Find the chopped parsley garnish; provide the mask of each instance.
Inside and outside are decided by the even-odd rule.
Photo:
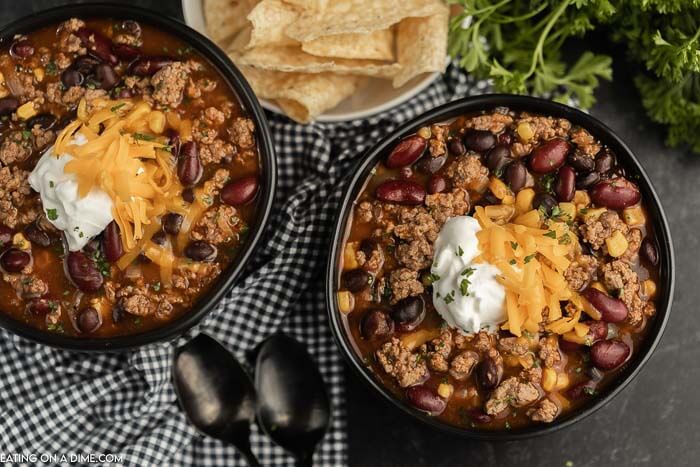
[[[57,72],[58,71],[56,63],[52,61],[46,64],[45,70],[48,75],[55,75]]]
[[[426,276],[426,281],[428,284],[428,285],[432,284],[437,281],[440,280],[440,276],[436,274],[432,273],[431,273]]]
[[[518,246],[518,243],[513,241],[509,243],[511,244],[510,245],[513,250],[516,250]]]
[[[586,215],[589,211],[589,209],[587,208],[583,208],[579,210],[579,213],[582,215]]]
[[[507,420],[505,423],[505,428],[509,430],[510,428],[511,430],[511,426],[509,422]]]
[[[475,269],[473,267],[469,267],[465,269],[459,274],[467,277],[469,277],[474,273]]]
[[[565,233],[564,235],[559,238],[559,244],[566,245],[571,243],[571,239],[568,233]]]
[[[553,185],[555,178],[553,174],[549,174],[544,176],[540,179],[540,184],[543,190],[548,193],[552,193],[553,191]]]
[[[510,265],[514,265],[518,262],[514,259],[511,259],[509,262]]]
[[[32,135],[31,131],[27,130],[22,130],[21,135],[22,133],[22,137],[24,140],[28,140],[30,139]]]
[[[453,290],[443,298],[444,302],[447,304],[454,302],[454,299],[455,291]]]
[[[532,254],[527,256],[524,258],[524,263],[526,264],[530,262],[531,260],[535,258],[536,254]]]
[[[161,283],[159,282],[154,282],[151,287],[155,292],[159,292],[161,289]]]
[[[458,245],[458,246],[457,250],[456,255],[462,257],[464,253],[464,251],[461,246],[462,245]]]
[[[110,108],[111,113],[112,112],[115,112],[126,105],[126,103],[120,103]]]
[[[468,290],[470,283],[469,279],[464,278],[460,283],[460,291],[463,297],[464,296],[468,296],[469,294],[469,290]]]
[[[548,237],[554,239],[556,239],[557,238],[556,233],[555,231],[551,230],[544,234],[543,235],[543,236]]]
[[[99,248],[95,250],[92,256],[101,274],[105,277],[110,277],[111,273],[111,267],[109,261],[108,263]]]
[[[54,188],[55,186],[55,185],[54,181],[49,181],[49,186],[50,188]]]
[[[155,140],[155,136],[150,135],[137,132],[133,134],[133,138],[136,140],[150,141],[154,141]]]
[[[141,326],[142,322],[142,319],[140,317],[136,317],[138,318],[134,319],[134,325],[138,326],[137,327]]]
[[[52,221],[54,221],[58,219],[58,216],[57,209],[46,209],[47,218]]]
[[[62,323],[58,323],[54,324],[55,323],[50,323],[48,324],[47,325],[47,330],[53,332],[59,333],[63,333],[64,329]]]
[[[584,386],[583,390],[587,395],[592,396],[596,394],[596,392],[595,388],[588,386]]]

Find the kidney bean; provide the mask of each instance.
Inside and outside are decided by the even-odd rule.
[[[565,162],[571,146],[568,142],[562,139],[556,138],[544,143],[534,149],[529,161],[530,168],[534,173],[545,174],[554,171],[561,167]]]
[[[115,87],[119,80],[119,79],[114,69],[108,64],[101,64],[96,67],[95,73],[101,88],[108,91]]]
[[[524,164],[518,161],[515,161],[507,166],[505,172],[505,180],[508,185],[515,194],[525,186],[527,178],[527,170]]]
[[[78,71],[84,75],[88,75],[93,73],[97,65],[98,65],[102,62],[97,58],[90,55],[81,55],[74,60],[70,68]]]
[[[51,310],[51,305],[49,300],[45,299],[36,298],[31,300],[27,306],[27,311],[35,315],[40,316],[48,314]]]
[[[144,57],[140,57],[131,64],[129,68],[129,73],[132,74],[143,77],[152,75],[161,69],[173,62],[172,58],[164,56],[148,56]]]
[[[447,405],[446,401],[440,397],[430,389],[425,386],[421,385],[419,386],[412,386],[406,390],[407,399],[412,406],[433,416],[438,415],[444,411]]]
[[[596,172],[589,172],[591,173],[581,174],[576,177],[576,189],[586,189],[591,186],[597,183],[600,179],[600,175]]]
[[[592,201],[599,206],[603,206],[610,209],[619,210],[638,203],[641,198],[641,193],[635,184],[622,177],[605,180],[598,182],[590,191],[590,196]]]
[[[187,189],[184,189],[181,196],[185,202],[190,203],[194,202],[195,198],[194,190],[190,188],[185,188]]]
[[[102,322],[101,315],[94,307],[88,307],[83,309],[78,313],[77,320],[77,326],[81,332],[88,334],[93,332],[101,326]]]
[[[103,277],[93,260],[80,250],[76,252],[69,252],[65,261],[65,267],[68,277],[78,289],[84,292],[94,292],[100,289],[103,283]]]
[[[101,33],[93,29],[84,27],[77,30],[76,35],[80,38],[84,46],[94,55],[103,61],[112,65],[116,65],[118,61],[117,57],[112,52],[112,44],[111,40]]]
[[[581,173],[587,173],[593,171],[595,168],[595,163],[594,159],[588,156],[577,151],[573,151],[575,152],[570,153],[567,159],[567,163],[571,166],[577,171]]]
[[[412,331],[420,325],[426,316],[426,309],[424,299],[420,296],[416,296],[403,299],[392,306],[391,317],[397,326],[397,330],[404,332]]]
[[[166,243],[167,239],[166,233],[162,230],[158,230],[151,238],[151,241],[158,245],[162,246]]]
[[[112,53],[117,56],[120,60],[125,61],[129,61],[133,60],[137,58],[141,55],[141,51],[136,47],[130,45],[124,44],[112,44]]]
[[[0,224],[0,249],[10,246],[12,243],[12,238],[14,234],[13,230],[6,226]]]
[[[33,129],[36,126],[43,130],[49,130],[55,125],[57,121],[57,117],[50,113],[42,113],[30,118],[26,121],[26,128],[29,130]]]
[[[64,86],[68,88],[75,86],[80,86],[84,81],[84,77],[82,73],[72,68],[67,68],[61,75],[61,81]]]
[[[458,138],[450,138],[447,145],[450,153],[455,156],[461,156],[466,153],[466,149],[462,141]]]
[[[575,172],[573,168],[569,166],[563,166],[559,171],[554,187],[554,191],[559,202],[568,202],[573,199],[575,192]]]
[[[36,223],[32,223],[27,226],[24,230],[24,234],[30,242],[38,246],[45,247],[49,247],[51,244],[51,239],[48,233],[39,227]]]
[[[483,194],[479,200],[479,205],[486,206],[493,205],[497,205],[501,204],[501,200],[500,200],[494,196],[491,192],[487,192]]]
[[[586,397],[594,395],[595,391],[595,383],[590,381],[586,381],[577,384],[568,389],[566,392],[568,399],[573,400],[580,400]]]
[[[169,213],[164,216],[162,220],[163,228],[165,232],[171,235],[177,235],[180,231],[183,220],[184,219],[182,215],[178,213]]]
[[[412,135],[403,139],[395,146],[386,159],[385,165],[389,168],[398,168],[408,166],[412,164],[422,156],[427,146],[427,141],[419,135]]]
[[[25,251],[13,247],[5,251],[0,258],[0,264],[6,272],[13,273],[21,272],[30,262],[31,258],[30,254]]]
[[[470,130],[465,133],[463,140],[466,147],[471,150],[482,153],[487,151],[493,147],[496,143],[496,136],[489,131],[483,130]]]
[[[491,357],[487,355],[485,359],[480,363],[477,369],[477,380],[484,389],[494,389],[500,382],[503,375],[503,365],[498,363]]]
[[[498,144],[508,146],[512,145],[514,138],[514,136],[512,132],[508,131],[505,131],[500,134],[499,134],[497,138]]]
[[[0,116],[6,116],[12,114],[19,106],[19,101],[16,97],[8,96],[0,99]]]
[[[589,326],[589,331],[587,335],[591,343],[601,340],[606,339],[608,335],[608,324],[604,321],[593,321]]]
[[[35,50],[29,41],[25,39],[23,39],[13,43],[10,47],[10,54],[15,57],[24,58],[30,57],[34,54]]]
[[[485,413],[484,413],[482,409],[478,408],[472,408],[466,410],[466,414],[473,422],[478,424],[482,424],[491,423],[492,417]]]
[[[513,161],[510,150],[507,146],[500,144],[495,146],[486,154],[485,161],[487,166],[492,173],[497,173],[501,171],[509,164]]]
[[[405,205],[419,205],[424,202],[426,193],[423,187],[416,183],[411,181],[401,180],[389,180],[380,184],[375,191],[375,195],[380,201],[395,203]]]
[[[597,155],[595,161],[595,171],[598,172],[601,176],[609,173],[615,166],[615,158],[613,154],[607,150],[601,150]]]
[[[581,294],[601,313],[603,322],[623,322],[627,317],[629,312],[627,306],[620,300],[609,296],[597,289],[590,287]]]
[[[444,192],[447,188],[447,183],[444,177],[436,174],[431,176],[428,182],[428,193],[433,194],[440,193]]]
[[[582,344],[575,343],[564,339],[560,337],[559,341],[559,345],[561,350],[567,352],[576,352],[580,350],[582,348]]]
[[[537,193],[533,199],[533,208],[535,209],[542,210],[546,216],[550,216],[555,206],[559,205],[558,204],[555,198],[549,194],[543,193]]]
[[[363,337],[368,340],[379,338],[384,338],[390,336],[394,331],[394,323],[388,315],[388,314],[380,310],[371,310],[364,315],[361,322],[361,332]]]
[[[217,255],[217,251],[216,247],[204,241],[198,240],[189,243],[185,249],[185,255],[189,258],[195,261],[206,262],[214,261]]]
[[[181,144],[180,135],[178,131],[171,128],[167,128],[164,134],[168,139],[168,144],[172,149],[172,153],[175,157],[179,156]]]
[[[640,251],[642,256],[650,265],[654,266],[658,266],[659,260],[658,251],[654,241],[647,236],[642,242]]]
[[[440,156],[434,157],[428,154],[417,161],[415,167],[422,172],[431,174],[435,173],[441,169],[444,165],[447,159],[447,156]]]
[[[234,206],[239,206],[244,205],[252,201],[255,197],[258,191],[258,180],[256,176],[250,176],[230,182],[222,188],[220,195],[222,201],[227,204]]]
[[[617,340],[602,340],[593,344],[591,348],[591,359],[593,364],[599,369],[605,371],[614,369],[623,364],[630,354],[630,349],[628,345],[621,341]]]
[[[132,20],[125,20],[115,25],[115,31],[124,33],[139,38],[141,35],[141,27],[136,21]]]
[[[371,285],[373,281],[373,276],[367,271],[358,268],[343,273],[342,280],[343,287],[353,293],[361,292]]]
[[[196,143],[192,141],[188,141],[182,145],[178,161],[177,173],[181,183],[185,186],[192,186],[197,184],[201,178],[203,173],[203,168],[199,156],[198,149]]]
[[[102,250],[106,260],[111,263],[115,263],[124,254],[122,241],[121,239],[119,226],[115,221],[111,221],[104,230],[102,237]]]

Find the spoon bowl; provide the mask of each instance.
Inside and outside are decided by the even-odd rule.
[[[283,334],[276,334],[262,344],[257,355],[255,378],[255,384],[258,394],[257,419],[264,432],[276,443],[295,456],[298,467],[311,466],[313,454],[318,443],[324,436],[330,423],[331,415],[331,408],[329,396],[318,368],[304,346],[293,338]]]
[[[208,335],[200,334],[186,344],[175,350],[172,367],[174,387],[181,408],[189,420],[201,433],[236,446],[251,466],[260,466],[250,447],[250,423],[255,419],[255,390],[248,374],[231,353],[217,341]]]

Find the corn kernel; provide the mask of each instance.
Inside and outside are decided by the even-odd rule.
[[[432,133],[429,127],[423,127],[418,130],[417,134],[422,138],[427,140],[431,138],[432,134]]]
[[[560,373],[557,375],[556,386],[555,384],[555,389],[560,391],[561,390],[566,389],[569,385],[569,379],[567,374],[565,373]]]
[[[179,129],[181,123],[181,119],[179,115],[175,112],[169,111],[164,115],[166,115],[166,119],[169,126],[174,129],[177,130]]]
[[[515,208],[510,205],[494,205],[486,206],[484,209],[486,215],[495,222],[500,224],[509,222],[515,213]]]
[[[151,130],[152,131],[157,134],[162,134],[165,129],[165,125],[166,121],[165,116],[162,111],[153,111],[149,114],[148,121],[148,125]]]
[[[533,209],[532,203],[535,195],[535,191],[531,188],[524,188],[517,193],[515,205],[516,205],[516,211],[520,214],[524,213]]]
[[[657,288],[656,284],[653,280],[649,279],[648,279],[643,282],[643,288],[645,296],[650,299],[654,297],[656,294]]]
[[[36,115],[37,112],[34,106],[34,103],[30,101],[20,106],[16,111],[18,117],[23,120],[26,120]]]
[[[447,400],[451,397],[454,391],[454,387],[450,384],[446,383],[441,383],[438,387],[437,392],[440,397]]]
[[[593,220],[597,219],[600,215],[606,211],[606,208],[595,208],[597,209],[589,208],[583,208],[578,211],[579,215],[585,220],[583,221]]]
[[[638,206],[634,207],[630,207],[623,210],[623,219],[626,224],[630,226],[643,225],[646,220],[644,213],[641,207]]]
[[[186,142],[192,140],[192,120],[186,119],[181,121],[180,128],[180,137],[181,141]]]
[[[551,368],[545,368],[542,373],[542,388],[547,392],[551,392],[554,388],[557,381],[557,374],[555,370]]]
[[[439,336],[440,332],[440,328],[434,328],[432,329],[420,329],[407,334],[402,335],[400,338],[401,341],[404,346],[411,351],[419,347],[429,341]]]
[[[31,245],[24,235],[23,233],[19,232],[15,234],[14,234],[12,242],[14,247],[21,249],[21,250],[30,249]]]
[[[517,126],[516,130],[520,139],[525,142],[529,141],[534,135],[534,131],[528,122],[522,122]]]
[[[535,228],[539,228],[541,223],[541,219],[539,211],[534,209],[518,216],[514,221],[514,223],[528,227]]]
[[[605,241],[610,256],[618,258],[624,254],[628,247],[628,242],[624,235],[621,231],[617,230],[608,238]]]
[[[33,71],[33,73],[37,82],[42,82],[44,78],[45,74],[44,69],[42,68],[34,68]]]
[[[507,186],[503,181],[496,177],[491,177],[489,183],[489,187],[494,196],[498,199],[503,200],[507,196],[511,194],[510,190]]]
[[[346,314],[351,312],[354,308],[354,296],[348,291],[341,291],[337,293],[338,306],[340,311]]]
[[[586,191],[582,190],[577,190],[574,195],[573,202],[574,204],[579,205],[588,206],[591,202],[589,194]]]
[[[355,269],[359,267],[356,257],[358,242],[348,242],[345,247],[344,251],[343,260],[343,270],[350,270]]]
[[[575,219],[577,210],[575,204],[568,202],[559,202],[559,208],[562,214],[566,221]]]

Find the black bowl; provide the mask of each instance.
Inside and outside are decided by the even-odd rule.
[[[16,34],[29,33],[47,25],[56,24],[72,17],[97,18],[133,19],[171,34],[186,42],[213,65],[233,90],[240,103],[255,123],[258,148],[262,169],[260,195],[258,201],[258,216],[236,260],[221,275],[217,282],[183,315],[159,328],[132,335],[107,338],[82,338],[41,331],[13,319],[6,314],[0,312],[0,326],[16,334],[36,342],[64,349],[84,351],[93,350],[111,351],[133,348],[160,341],[170,340],[180,335],[196,324],[211,311],[236,282],[261,237],[273,204],[277,175],[275,154],[271,134],[264,114],[255,95],[243,76],[222,50],[207,38],[178,21],[145,9],[124,5],[99,3],[63,6],[36,13],[16,21],[0,29],[0,43],[10,40]]]
[[[552,101],[523,96],[494,94],[461,99],[434,109],[403,125],[381,141],[364,155],[351,176],[334,226],[326,272],[326,299],[332,331],[337,342],[348,363],[363,380],[394,405],[411,416],[437,429],[468,438],[492,440],[515,440],[550,433],[579,421],[599,409],[607,403],[634,379],[651,355],[661,338],[670,313],[674,286],[674,258],[669,227],[660,202],[647,175],[632,152],[614,132],[600,121],[581,111]],[[535,424],[521,429],[505,431],[471,430],[450,425],[413,408],[396,398],[373,374],[356,352],[348,336],[345,321],[337,307],[336,293],[339,289],[340,271],[337,267],[347,233],[347,224],[355,201],[364,187],[371,171],[377,164],[399,140],[427,124],[449,120],[460,115],[493,109],[500,106],[568,119],[573,124],[584,128],[614,151],[627,174],[638,183],[645,199],[660,249],[658,300],[657,312],[640,346],[622,369],[617,378],[585,406],[548,424]]]

